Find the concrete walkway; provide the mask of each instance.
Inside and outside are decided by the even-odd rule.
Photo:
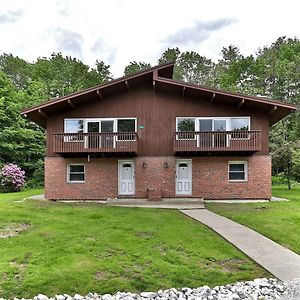
[[[300,256],[297,254],[280,245],[260,234],[242,225],[232,221],[224,217],[218,215],[205,209],[201,209],[197,210],[181,210],[182,213],[200,222],[214,230],[239,249],[279,279],[285,281],[300,278]]]

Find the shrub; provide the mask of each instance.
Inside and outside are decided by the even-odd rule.
[[[0,171],[0,185],[3,191],[6,192],[15,192],[20,191],[23,187],[25,183],[25,171],[24,171],[18,166],[14,164],[10,163],[8,163],[3,166]]]
[[[286,185],[288,184],[288,180],[284,173],[282,172],[272,176],[272,185]],[[296,181],[291,179],[291,184],[295,184],[296,182]]]
[[[42,160],[38,160],[35,165],[34,167],[35,169],[30,179],[27,178],[26,184],[26,188],[36,188],[43,187],[44,183],[44,161]]]

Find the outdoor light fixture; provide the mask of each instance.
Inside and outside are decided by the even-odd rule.
[[[169,166],[167,162],[164,163],[164,168],[168,168],[168,166]]]
[[[142,165],[144,169],[147,165],[146,162],[143,162]]]

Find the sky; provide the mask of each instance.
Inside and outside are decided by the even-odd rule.
[[[54,52],[60,52],[64,55],[72,55],[94,68],[97,59],[102,60],[111,66],[110,70],[116,78],[122,76],[126,65],[133,61],[143,61],[155,65],[163,52],[168,48],[178,47],[182,51],[194,51],[215,61],[219,60],[222,48],[231,45],[237,46],[244,55],[255,54],[258,48],[275,42],[278,37],[283,36],[300,38],[300,20],[299,16],[300,0],[243,0],[153,0],[149,1],[137,0],[6,0],[0,0],[0,53],[11,53],[29,61],[34,61],[39,57],[48,57]]]

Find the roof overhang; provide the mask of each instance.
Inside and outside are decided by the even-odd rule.
[[[54,98],[42,103],[23,110],[21,114],[46,129],[47,118],[49,115],[73,109],[83,103],[97,99],[102,100],[111,95],[120,92],[125,92],[140,85],[142,83],[148,82],[153,85],[153,76],[162,76],[165,78],[172,78],[174,63],[171,62],[141,71],[132,75],[125,76],[94,87],[90,88],[58,98]]]
[[[165,89],[172,90],[173,92],[180,93],[184,96],[200,97],[202,99],[207,99],[208,101],[216,103],[221,102],[230,104],[236,106],[237,109],[244,108],[254,109],[263,111],[269,115],[269,123],[271,126],[288,115],[292,112],[297,110],[297,106],[292,104],[285,103],[277,100],[272,100],[262,97],[256,97],[235,93],[228,92],[218,89],[210,88],[194,84],[184,82],[176,81],[172,79],[158,77],[156,80],[156,86]]]
[[[22,111],[22,115],[43,127],[46,127],[48,116],[57,113],[69,110],[75,108],[83,103],[97,99],[102,100],[111,95],[120,92],[125,92],[142,84],[149,83],[155,88],[164,89],[172,92],[179,93],[184,97],[188,95],[195,98],[206,99],[211,102],[221,102],[236,106],[238,110],[240,107],[252,109],[261,110],[269,115],[269,124],[271,125],[277,122],[292,112],[297,110],[297,106],[279,101],[267,99],[262,97],[253,97],[235,93],[231,93],[221,90],[173,80],[172,77],[174,64],[173,62],[154,67],[131,75],[119,78],[97,86],[75,93],[62,97],[53,99]]]

